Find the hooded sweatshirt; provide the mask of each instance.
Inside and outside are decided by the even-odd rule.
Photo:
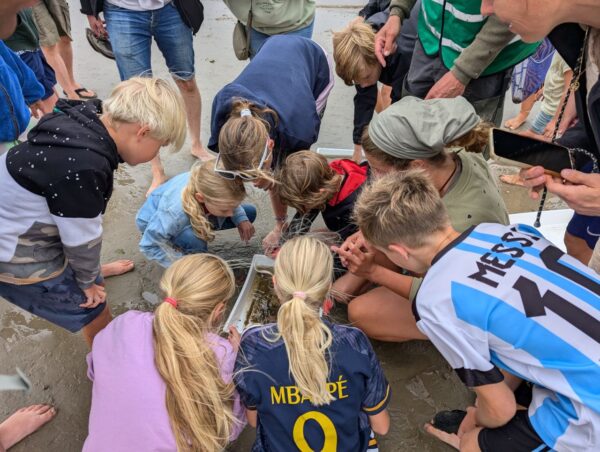
[[[0,281],[15,284],[31,284],[58,276],[69,262],[78,284],[83,290],[92,285],[99,274],[102,227],[102,217],[113,189],[113,172],[121,161],[115,144],[98,116],[100,109],[99,101],[84,102],[59,100],[56,112],[45,116],[28,134],[28,141],[16,146],[0,157],[0,268]]]
[[[248,100],[261,108],[267,107],[273,109],[278,115],[277,125],[269,114],[265,118],[271,125],[270,137],[275,140],[276,148],[285,155],[297,150],[308,149],[317,139],[321,122],[317,109],[317,99],[330,83],[330,68],[325,51],[312,40],[296,36],[278,35],[269,38],[258,53],[235,80],[219,91],[213,101],[211,119],[211,136],[207,147],[217,152],[219,132],[231,113],[232,100],[239,98]]]

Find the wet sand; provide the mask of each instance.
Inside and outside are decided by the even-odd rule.
[[[79,452],[86,437],[91,385],[86,376],[86,345],[80,336],[68,333],[1,300],[0,305],[0,372],[11,373],[17,366],[30,377],[33,387],[30,392],[0,392],[0,420],[21,406],[36,403],[52,403],[58,408],[58,415],[52,422],[11,450],[17,452],[42,451]],[[392,386],[392,400],[389,406],[392,417],[392,426],[389,434],[380,441],[380,451],[446,451],[451,449],[426,436],[421,426],[441,409],[464,408],[473,398],[435,350],[428,342],[413,342],[404,344],[373,344]],[[134,224],[135,214],[145,198],[145,193],[150,181],[150,166],[146,164],[135,168],[124,166],[117,171],[115,189],[105,220],[103,261],[124,258],[132,258],[137,266],[134,272],[106,280],[110,307],[115,315],[130,309],[151,310],[158,297],[158,284],[162,271],[156,264],[146,262],[138,250],[139,235]],[[234,78],[245,64],[235,59],[230,43],[234,19],[220,0],[205,0],[205,23],[195,39],[197,78],[203,97],[203,140],[207,143],[211,98],[225,82]],[[76,70],[81,83],[96,90],[100,96],[106,96],[119,78],[115,64],[93,52],[84,38],[85,17],[78,12],[78,2],[73,0],[71,4]],[[317,146],[351,148],[353,88],[347,87],[338,79],[329,101]],[[237,264],[248,264],[253,254],[260,252],[260,241],[272,226],[272,214],[266,194],[253,189],[249,199],[258,206],[257,235],[248,245],[240,244],[236,231],[219,232],[210,250]],[[354,17],[363,0],[319,0],[314,39],[331,51],[331,30],[340,28]],[[168,178],[189,169],[193,159],[185,148],[176,154],[162,152]],[[501,185],[510,212],[533,210],[537,205],[526,198],[523,189]],[[250,450],[253,432],[248,428],[239,440],[228,449],[234,451]],[[166,76],[167,72],[161,56],[153,47],[153,64],[157,75]],[[343,308],[337,308],[336,316],[344,316]],[[508,105],[507,112],[514,113],[517,108]],[[498,172],[506,172],[506,168],[498,168]]]

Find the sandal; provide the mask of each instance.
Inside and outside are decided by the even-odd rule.
[[[445,411],[441,411],[436,414],[431,424],[435,428],[450,434],[457,434],[460,426],[467,413],[466,411],[462,410],[447,410]]]
[[[84,95],[80,93],[87,91],[89,91],[85,88],[84,87],[74,90],[75,92],[79,97],[79,98],[84,100],[97,99],[97,95]],[[67,94],[63,89],[63,93],[65,96],[69,96]]]

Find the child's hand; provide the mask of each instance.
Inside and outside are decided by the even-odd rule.
[[[364,248],[360,247],[355,244],[349,244],[347,250],[340,248],[332,247],[332,250],[340,255],[345,264],[344,264],[352,274],[369,279],[377,266],[375,263],[375,255],[374,250],[370,248],[367,244],[363,244]]]
[[[250,221],[242,221],[237,227],[241,240],[245,242],[246,243],[248,243],[255,233],[255,229],[253,225]]]
[[[99,285],[95,284],[83,290],[86,297],[86,303],[78,305],[83,308],[95,308],[100,304],[105,302],[106,296],[105,288]]]
[[[238,352],[241,340],[241,337],[237,329],[233,324],[229,328],[229,332],[228,339],[235,353],[237,353]]]

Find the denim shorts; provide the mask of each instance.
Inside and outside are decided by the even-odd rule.
[[[4,298],[11,303],[35,315],[43,318],[71,332],[77,332],[96,318],[107,307],[105,302],[94,308],[82,308],[78,305],[86,302],[86,296],[76,282],[73,271],[68,264],[64,271],[58,276],[38,283],[25,285],[18,285],[0,282],[0,297]],[[95,283],[101,282],[103,277],[99,276]]]
[[[170,73],[174,78],[182,80],[191,80],[194,76],[194,55],[192,30],[182,20],[172,1],[163,7],[156,10],[144,11],[136,11],[123,8],[104,2],[104,16],[106,23],[121,80],[126,80],[135,76],[152,76],[151,59],[151,46],[154,39],[165,60]]]

